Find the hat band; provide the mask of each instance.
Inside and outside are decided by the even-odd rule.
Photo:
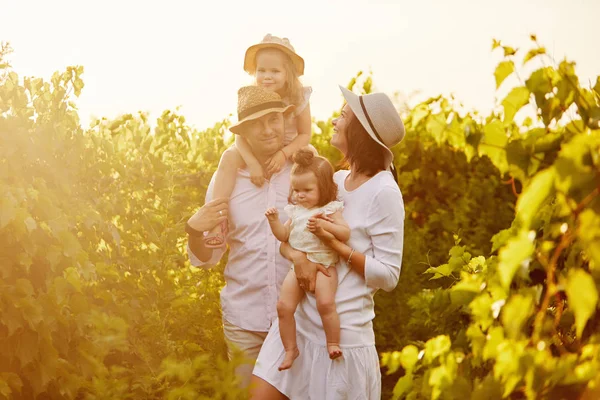
[[[272,101],[270,102],[263,103],[253,107],[248,108],[238,113],[238,122],[253,114],[267,109],[274,108],[284,108],[285,104],[281,101]]]
[[[360,104],[365,115],[370,127],[375,135],[379,140],[379,141],[385,145],[385,143],[382,139],[380,135],[379,135],[372,122],[363,101],[363,96],[358,96],[359,98]]]

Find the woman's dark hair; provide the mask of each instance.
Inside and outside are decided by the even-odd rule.
[[[334,169],[330,162],[325,158],[314,153],[310,148],[306,147],[295,152],[292,157],[294,162],[291,172],[292,175],[300,175],[310,171],[316,176],[319,193],[319,201],[317,206],[321,207],[337,199],[338,186],[333,179]],[[290,188],[290,194],[288,198],[289,203],[293,203],[292,199],[293,189]]]
[[[379,172],[386,169],[385,160],[386,151],[381,145],[373,140],[369,134],[365,129],[356,116],[353,116],[348,123],[345,133],[346,137],[347,149],[345,157],[341,163],[346,166],[352,165],[357,173],[363,173],[369,177],[373,176]]]

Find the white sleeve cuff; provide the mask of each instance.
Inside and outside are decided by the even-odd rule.
[[[187,247],[187,251],[189,259],[191,264],[196,267],[200,267],[204,269],[208,269],[214,266],[219,262],[222,257],[224,253],[224,249],[213,249],[212,255],[210,259],[204,262],[197,258],[195,254],[191,250],[188,243]]]

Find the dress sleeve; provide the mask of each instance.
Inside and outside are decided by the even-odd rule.
[[[386,291],[391,291],[396,287],[400,274],[403,250],[404,225],[405,211],[402,196],[398,187],[393,183],[385,186],[374,196],[368,211],[366,231],[371,238],[373,249],[373,256],[366,256],[365,265],[365,278],[367,286],[374,288],[380,288]]]
[[[198,259],[194,253],[191,250],[188,243],[187,247],[187,251],[190,262],[193,266],[200,267],[204,269],[207,269],[215,265],[219,262],[223,255],[225,251],[225,246],[217,249],[213,249],[212,255],[210,259],[204,262]],[[215,176],[214,174],[209,185],[206,194],[205,199],[205,203],[211,201],[213,196],[214,180]]]
[[[325,215],[329,215],[341,210],[343,210],[345,204],[341,201],[333,201],[324,206],[323,211]]]
[[[312,94],[312,88],[310,87],[303,87],[303,99],[302,103],[297,106],[296,107],[294,111],[295,115],[299,115],[306,107],[309,103],[311,94]]]
[[[289,204],[284,207],[284,211],[287,215],[289,219],[293,219],[295,207],[295,205],[291,204]]]

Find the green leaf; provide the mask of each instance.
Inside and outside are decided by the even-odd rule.
[[[15,218],[16,212],[16,206],[14,198],[9,193],[5,193],[2,197],[2,200],[0,206],[0,229],[5,227]]]
[[[597,76],[595,85],[594,85],[593,89],[598,96],[600,96],[600,76]]]
[[[23,383],[21,379],[17,374],[9,372],[3,372],[1,373],[0,374],[0,380],[1,380],[8,385],[11,390],[11,391],[15,391],[21,394],[22,386],[23,388]]]
[[[498,351],[494,368],[494,377],[501,380],[504,384],[503,398],[506,398],[515,388],[523,378],[523,372],[520,367],[521,363],[521,358],[527,342],[505,341],[498,346]]]
[[[392,352],[387,352],[383,354],[381,359],[381,363],[383,367],[387,367],[387,374],[390,375],[395,373],[399,369],[401,365],[400,361],[401,353],[397,351]]]
[[[498,64],[494,73],[496,84],[496,90],[500,87],[502,83],[508,76],[514,72],[515,68],[513,61],[503,61]]]
[[[409,373],[413,370],[418,360],[418,355],[419,351],[417,347],[413,345],[408,345],[403,348],[400,357],[400,361],[404,369]]]
[[[516,113],[525,105],[529,102],[529,98],[530,94],[529,90],[525,87],[521,86],[512,89],[502,102],[504,109],[504,119],[505,123],[511,123],[513,120]]]
[[[394,400],[402,398],[403,395],[411,390],[413,386],[413,377],[412,373],[405,375],[399,379],[394,387],[393,391],[393,395],[392,399]]]
[[[35,220],[31,217],[27,217],[24,221],[25,224],[29,232],[30,232],[36,229],[37,228],[37,224]]]
[[[441,355],[445,354],[450,350],[451,346],[451,342],[448,336],[444,335],[440,335],[427,341],[425,345],[425,362],[430,363]]]
[[[586,209],[580,214],[578,219],[579,225],[577,233],[584,247],[584,250],[590,260],[590,268],[595,269],[600,269],[600,215],[596,214],[592,209]]]
[[[499,120],[495,120],[484,127],[484,140],[485,144],[498,147],[504,147],[508,141],[508,137],[506,132],[502,124]]]
[[[483,349],[482,356],[484,361],[490,360],[496,358],[498,354],[498,350],[500,346],[504,341],[504,330],[501,326],[496,326],[489,329],[485,345]]]
[[[529,258],[533,253],[535,247],[529,236],[529,232],[525,230],[521,230],[517,236],[510,239],[505,247],[500,250],[499,255],[498,273],[499,273],[501,283],[504,288],[508,290],[516,272],[523,262]]]
[[[527,230],[531,225],[534,218],[546,200],[554,194],[554,183],[556,175],[555,169],[551,167],[536,174],[527,187],[523,191],[517,200],[516,211],[517,218],[523,223],[522,227]]]
[[[431,267],[427,269],[424,273],[430,273],[435,275],[430,278],[430,280],[439,279],[443,277],[447,277],[451,276],[454,270],[453,270],[449,264],[444,264],[438,267]]]
[[[506,57],[514,55],[518,50],[519,49],[515,49],[509,46],[502,46],[502,47],[504,51],[504,56]]]
[[[26,328],[18,337],[17,354],[21,368],[25,367],[27,365],[32,362],[38,357],[39,349],[39,341],[38,334]]]
[[[431,368],[428,382],[432,389],[432,394],[431,399],[434,400],[439,399],[444,389],[448,388],[451,384],[454,379],[454,375],[449,367],[445,365],[441,365],[437,367],[432,369]]]
[[[67,231],[63,231],[58,234],[58,236],[61,241],[63,245],[63,254],[67,257],[76,257],[79,253],[81,251],[81,247],[78,240],[75,235]]]
[[[577,337],[581,337],[583,331],[588,320],[595,312],[598,301],[598,292],[594,281],[592,277],[581,269],[569,271],[566,286],[567,295],[570,308],[574,310]]]
[[[485,332],[489,327],[494,321],[492,317],[492,306],[493,302],[490,294],[486,291],[484,291],[472,301],[469,305],[470,312],[472,316],[478,323]]]
[[[435,142],[441,143],[443,138],[442,135],[446,128],[446,121],[445,117],[443,113],[428,116],[426,127],[427,131],[431,133],[432,137],[437,141]]]
[[[0,378],[0,395],[4,396],[5,398],[9,398],[9,396],[12,392],[7,382]]]
[[[520,338],[523,326],[531,314],[534,308],[534,302],[532,296],[526,296],[519,294],[517,294],[512,296],[502,310],[502,315],[501,319],[506,331],[508,337],[515,340]]]
[[[533,93],[537,93],[543,95],[553,91],[553,87],[562,79],[558,73],[554,68],[550,67],[545,67],[534,71],[526,81],[526,87]]]
[[[79,273],[74,267],[69,267],[64,270],[63,274],[66,281],[70,283],[78,292],[81,292],[81,281]]]
[[[482,155],[487,155],[498,169],[503,173],[508,172],[508,166],[505,147],[508,141],[508,137],[501,121],[496,120],[484,126],[484,135],[483,139],[479,144],[479,153]]]
[[[35,292],[33,287],[30,281],[26,279],[18,279],[15,286],[17,294],[24,297],[28,297],[33,296]]]
[[[540,48],[535,48],[530,50],[525,56],[523,61],[523,65],[524,65],[529,61],[535,57],[542,54],[546,54],[546,49],[543,47],[538,47]]]
[[[429,107],[423,104],[420,104],[414,108],[411,113],[411,119],[412,127],[415,128],[418,126],[419,122],[429,115],[430,111]]]

